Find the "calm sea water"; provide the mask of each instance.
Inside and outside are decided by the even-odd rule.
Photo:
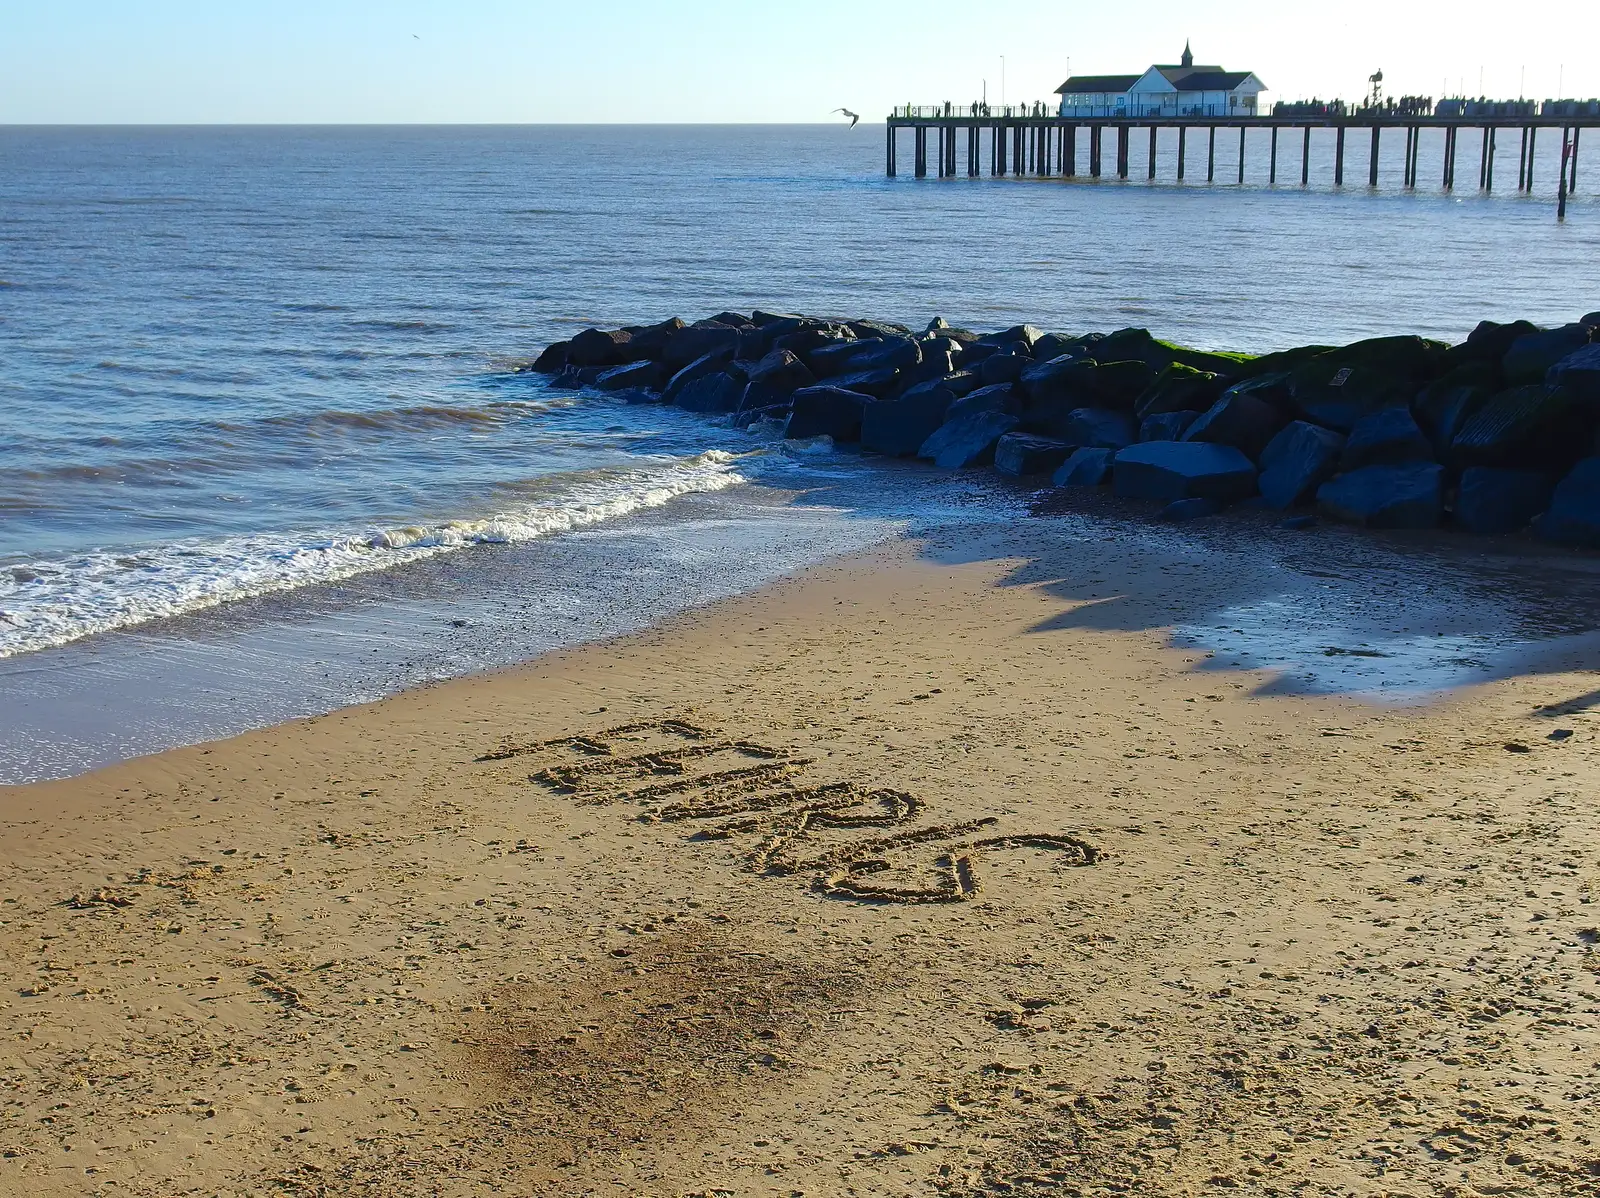
[[[1481,318],[1569,319],[1600,306],[1600,211],[1589,170],[1565,226],[1554,220],[1555,139],[1545,138],[1537,196],[1509,195],[1504,147],[1495,198],[1399,189],[1401,144],[1386,147],[1383,188],[1331,191],[1331,141],[1316,142],[1310,189],[1265,186],[1265,134],[1251,144],[1246,185],[1205,183],[1192,146],[1189,186],[1016,180],[885,180],[882,127],[0,129],[0,657],[14,657],[252,596],[288,592],[477,547],[558,537],[749,480],[787,485],[795,461],[696,417],[548,391],[540,378],[507,373],[505,363],[591,324],[615,325],[757,307],[998,328],[1024,319],[1069,332],[1137,325],[1201,347],[1264,349],[1401,331],[1460,338]],[[1234,143],[1222,138],[1217,178],[1234,180]],[[1422,179],[1437,177],[1439,146],[1424,145]],[[1365,181],[1364,147],[1353,147],[1348,177]],[[1164,145],[1161,178],[1175,173]]]

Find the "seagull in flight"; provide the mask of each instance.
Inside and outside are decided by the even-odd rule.
[[[851,123],[850,127],[853,128],[858,124],[860,119],[859,115],[845,108],[836,108],[833,112],[842,114],[849,118]]]

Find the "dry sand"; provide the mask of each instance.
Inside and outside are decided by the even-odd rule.
[[[570,1195],[1575,1194],[1600,1193],[1599,826],[1593,662],[1480,687],[1419,709],[1256,694],[1262,676],[1200,671],[1199,655],[1171,649],[1161,627],[1205,581],[1113,544],[1069,546],[1042,523],[948,562],[905,544],[827,566],[626,639],[65,782],[6,791],[1,839],[0,1190],[8,1194]],[[1136,617],[1106,628],[1080,616],[1117,595]]]

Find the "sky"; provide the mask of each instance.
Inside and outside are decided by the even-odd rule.
[[[896,104],[968,103],[986,93],[993,102],[1047,100],[1069,73],[1138,73],[1153,62],[1175,62],[1190,38],[1199,62],[1255,72],[1269,87],[1268,99],[1359,97],[1373,71],[1383,69],[1389,94],[1481,93],[1502,97],[1600,96],[1600,6],[1584,3],[1513,7],[1481,0],[1442,5],[1352,0],[1322,7],[1306,4],[1203,6],[1159,0],[1105,4],[872,4],[849,0],[807,0],[806,4],[542,0],[271,0],[0,0],[0,123],[361,123],[822,122],[841,105],[878,121]]]

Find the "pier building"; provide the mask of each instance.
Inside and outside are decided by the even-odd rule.
[[[1085,75],[1069,77],[1056,91],[1061,97],[1058,115],[1063,118],[1255,117],[1265,85],[1252,71],[1228,71],[1219,66],[1196,66],[1191,47],[1187,43],[1179,64],[1153,65],[1140,75]]]

